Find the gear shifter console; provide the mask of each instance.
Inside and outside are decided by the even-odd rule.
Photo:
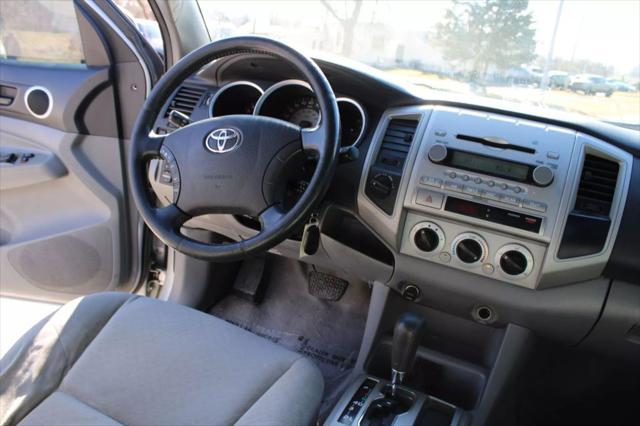
[[[325,426],[385,426],[400,425],[459,426],[462,422],[462,411],[448,403],[402,385],[406,377],[411,373],[418,348],[424,334],[425,322],[423,318],[411,313],[405,313],[398,318],[394,328],[391,356],[391,382],[373,377],[364,377],[354,382],[346,392],[325,422]]]
[[[425,326],[425,322],[423,318],[415,314],[409,313],[404,313],[397,321],[394,330],[392,352],[392,381],[391,396],[395,396],[396,387],[402,383],[406,374],[410,372],[414,362],[417,349],[423,335]]]

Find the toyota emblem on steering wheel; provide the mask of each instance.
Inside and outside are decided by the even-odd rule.
[[[242,137],[240,131],[230,128],[221,128],[214,130],[208,134],[205,140],[205,145],[208,150],[214,153],[219,153],[217,154],[226,153],[232,151],[239,147],[242,141]]]

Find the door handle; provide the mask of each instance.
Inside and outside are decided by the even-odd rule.
[[[14,99],[13,97],[7,96],[0,96],[0,106],[7,106],[11,105]]]
[[[13,102],[17,93],[17,88],[4,84],[0,84],[0,106],[5,107],[10,106]]]

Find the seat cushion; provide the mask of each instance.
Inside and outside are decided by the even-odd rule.
[[[45,424],[136,424],[140,425],[213,424],[309,424],[315,417],[323,389],[322,377],[316,366],[308,359],[214,317],[182,306],[141,297],[128,297],[99,329],[83,351],[61,377],[58,385],[39,400],[36,406],[22,417],[12,419],[26,425]],[[105,294],[84,298],[77,304],[95,303],[96,299],[110,296]],[[77,316],[68,322],[84,320]],[[19,391],[12,396],[19,397]]]

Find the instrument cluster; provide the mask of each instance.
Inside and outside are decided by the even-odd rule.
[[[240,81],[229,83],[216,92],[209,105],[209,116],[214,117],[235,114],[251,114],[271,117],[287,121],[303,128],[312,128],[317,126],[322,118],[317,98],[308,84],[299,80],[285,80],[275,84],[263,91],[257,84],[247,81]],[[341,147],[357,146],[361,141],[366,129],[366,114],[364,108],[355,100],[345,97],[338,97],[337,101],[340,115],[341,129]]]

